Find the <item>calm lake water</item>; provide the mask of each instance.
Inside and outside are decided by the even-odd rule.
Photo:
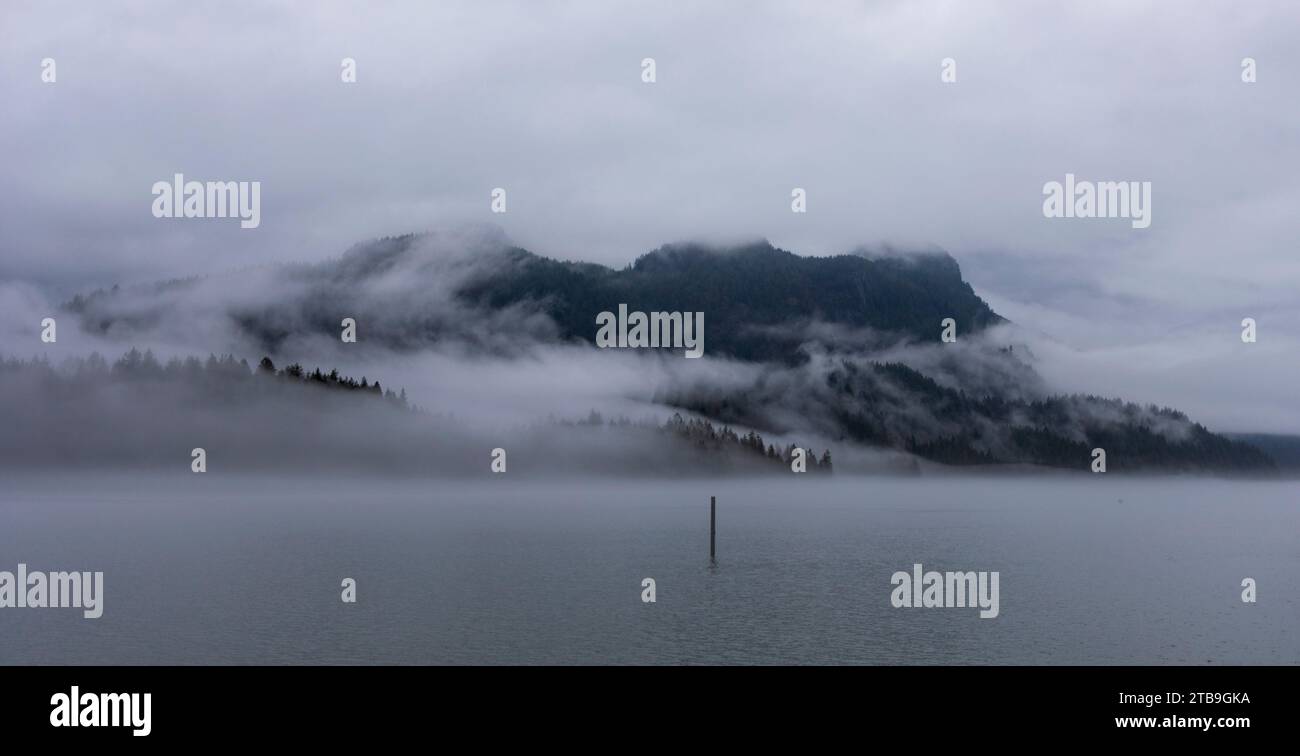
[[[718,481],[458,482],[233,478],[210,475],[5,480],[0,485],[0,569],[104,571],[104,616],[88,621],[75,609],[0,609],[0,664],[535,663],[1173,664],[1300,663],[1300,509],[1297,483],[1107,477],[782,479]],[[893,608],[890,575],[920,562],[927,569],[1000,572],[1000,617],[982,620],[972,608]],[[708,496],[719,501],[718,564],[708,561]],[[357,604],[339,600],[344,577],[357,580]],[[1241,602],[1241,581],[1256,579],[1258,603]],[[657,602],[643,604],[641,581],[656,580]]]

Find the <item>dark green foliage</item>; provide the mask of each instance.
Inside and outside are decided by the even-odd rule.
[[[86,358],[70,360],[65,369],[57,370],[44,359],[26,361],[9,358],[0,360],[0,372],[33,376],[45,390],[56,392],[75,392],[87,384],[121,383],[144,384],[151,382],[175,384],[194,391],[196,395],[234,401],[261,391],[299,384],[339,392],[372,396],[404,409],[410,409],[403,389],[400,394],[383,390],[378,382],[369,385],[341,375],[335,370],[324,376],[318,367],[309,375],[296,363],[277,371],[269,357],[264,357],[253,371],[245,360],[236,360],[231,354],[220,357],[211,354],[204,362],[195,357],[175,358],[162,365],[150,350],[143,351],[133,348],[110,365],[98,352]]]
[[[685,420],[679,412],[665,423],[662,430],[693,445],[697,450],[717,452],[732,450],[743,451],[748,458],[772,463],[774,470],[790,472],[795,449],[801,447],[796,443],[792,443],[782,452],[778,453],[774,446],[765,444],[762,436],[752,431],[742,436],[728,426],[715,426],[708,420],[696,418]],[[813,450],[807,450],[807,473],[828,473],[833,472],[830,449],[826,449],[820,461]]]
[[[1032,399],[971,395],[942,385],[909,366],[897,363],[856,363],[844,360],[824,377],[824,390],[797,392],[809,416],[825,417],[823,434],[867,445],[905,450],[926,459],[950,465],[1026,464],[1090,470],[1092,448],[1106,449],[1109,471],[1146,470],[1196,470],[1245,471],[1274,469],[1273,461],[1256,447],[1212,433],[1175,410],[1086,395],[1055,396]],[[670,403],[722,421],[784,432],[772,419],[795,400],[787,393],[769,393],[762,382],[748,390],[716,394],[701,392],[665,398]]]
[[[1300,436],[1276,434],[1223,434],[1228,438],[1234,441],[1245,443],[1260,449],[1270,456],[1276,463],[1279,468],[1290,471],[1300,470]]]

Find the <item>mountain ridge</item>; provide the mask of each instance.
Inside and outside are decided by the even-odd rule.
[[[427,254],[420,246],[429,235],[409,234],[354,245],[338,259],[307,265],[283,265],[275,269],[285,282],[304,289],[300,317],[291,316],[281,302],[231,310],[230,319],[265,351],[276,351],[286,334],[286,322],[329,332],[343,315],[368,320],[367,338],[396,349],[415,348],[456,333],[434,314],[409,307],[399,333],[378,310],[392,301],[366,301],[365,284],[398,275],[452,280],[450,295],[463,305],[492,311],[521,310],[546,316],[557,326],[550,336],[561,341],[595,341],[597,314],[623,304],[640,311],[704,311],[710,353],[751,361],[799,361],[800,335],[773,333],[772,329],[802,322],[821,322],[921,341],[938,341],[943,318],[954,318],[960,332],[974,332],[1005,322],[965,283],[956,260],[945,253],[871,259],[853,254],[805,258],[762,241],[723,248],[688,242],[660,246],[621,269],[544,257],[521,247],[494,243],[456,255]],[[118,289],[77,296],[64,306],[81,318],[83,326],[98,333],[150,322],[149,308],[114,312],[113,300],[122,294]],[[195,286],[203,280],[191,278],[151,286],[153,293],[166,286]],[[398,295],[409,296],[411,287],[398,288]]]
[[[1087,470],[1093,448],[1108,447],[1116,470],[1251,470],[1272,468],[1271,459],[1257,448],[1214,434],[1177,411],[1091,396],[1053,394],[1021,353],[980,335],[1005,322],[964,280],[958,262],[943,251],[869,256],[866,252],[806,258],[763,241],[721,246],[690,242],[662,245],[621,268],[542,257],[493,232],[474,234],[411,234],[355,244],[337,259],[304,265],[284,265],[231,279],[184,279],[147,288],[116,289],[76,298],[67,306],[89,331],[126,338],[165,322],[214,316],[267,355],[338,349],[340,318],[355,318],[364,348],[408,352],[454,343],[475,352],[510,361],[547,345],[594,345],[598,314],[626,305],[630,312],[705,312],[705,355],[747,364],[742,378],[719,382],[689,368],[667,371],[651,393],[630,398],[761,431],[783,434],[811,433],[826,441],[899,450],[930,460],[958,465],[1033,464]],[[957,343],[941,342],[942,322],[948,317],[957,322]]]

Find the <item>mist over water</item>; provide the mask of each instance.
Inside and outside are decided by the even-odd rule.
[[[0,569],[104,571],[104,617],[89,621],[72,609],[0,609],[0,663],[105,664],[511,663],[1236,664],[1300,662],[1294,484],[1173,477],[863,477],[688,481],[490,479],[456,483],[362,478],[196,476],[184,475],[9,477],[0,496]],[[999,571],[1000,616],[982,620],[975,608],[894,608],[889,576],[916,563],[928,570]],[[708,496],[718,496],[718,561],[708,561]],[[1240,583],[1246,576],[1258,581],[1260,602],[1242,603]],[[357,604],[342,603],[340,581],[357,580]],[[641,580],[656,579],[657,602],[641,602]]]
[[[1269,670],[1200,669],[1206,665],[1300,665],[1300,256],[1300,99],[1300,6],[1293,2],[793,2],[786,0],[499,2],[83,3],[0,1],[0,279],[0,672],[0,723],[32,727],[116,727],[75,694],[158,696],[158,734],[251,730],[226,704],[292,723],[300,741],[327,697],[367,734],[426,725],[371,672],[365,685],[324,669],[337,694],[276,699],[275,669],[205,676],[200,665],[378,665],[1045,665],[1030,683],[1003,684],[1016,669],[950,671],[940,686],[904,670],[875,669],[846,702],[894,725],[932,715],[955,733],[1113,727],[1094,710],[1137,715],[1134,727],[1269,728]],[[550,718],[541,700],[523,697],[508,719]],[[187,665],[176,670],[78,670],[77,665]],[[1059,665],[1159,665],[1080,675]],[[1210,692],[1218,701],[1149,700],[1177,690]],[[594,695],[627,713],[631,698],[603,685]],[[746,682],[748,698],[790,703]]]

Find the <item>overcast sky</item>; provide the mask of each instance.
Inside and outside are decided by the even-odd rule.
[[[664,242],[693,238],[765,238],[801,254],[829,254],[864,245],[941,246],[955,255],[973,286],[1001,313],[1040,337],[1041,371],[1059,386],[1178,406],[1218,430],[1300,431],[1300,212],[1300,9],[1290,2],[661,2],[51,3],[0,4],[0,279],[60,296],[81,288],[336,256],[355,241],[465,221],[498,222],[515,242],[544,255],[621,265]],[[152,218],[150,187],[178,172],[197,180],[261,181],[261,227],[248,231],[229,220],[178,221]],[[1152,182],[1152,225],[1136,230],[1125,220],[1044,219],[1042,185],[1070,172],[1084,180]],[[1241,318],[1259,320],[1259,343],[1241,343]],[[508,190],[508,213],[489,212],[493,187]],[[790,212],[791,188],[807,189],[808,213]],[[340,60],[357,60],[357,83],[340,82]],[[1242,58],[1257,60],[1258,82],[1242,83]],[[956,60],[957,82],[940,82],[942,59]],[[655,58],[657,82],[642,83],[641,60]],[[57,83],[41,82],[43,58],[56,60]]]

